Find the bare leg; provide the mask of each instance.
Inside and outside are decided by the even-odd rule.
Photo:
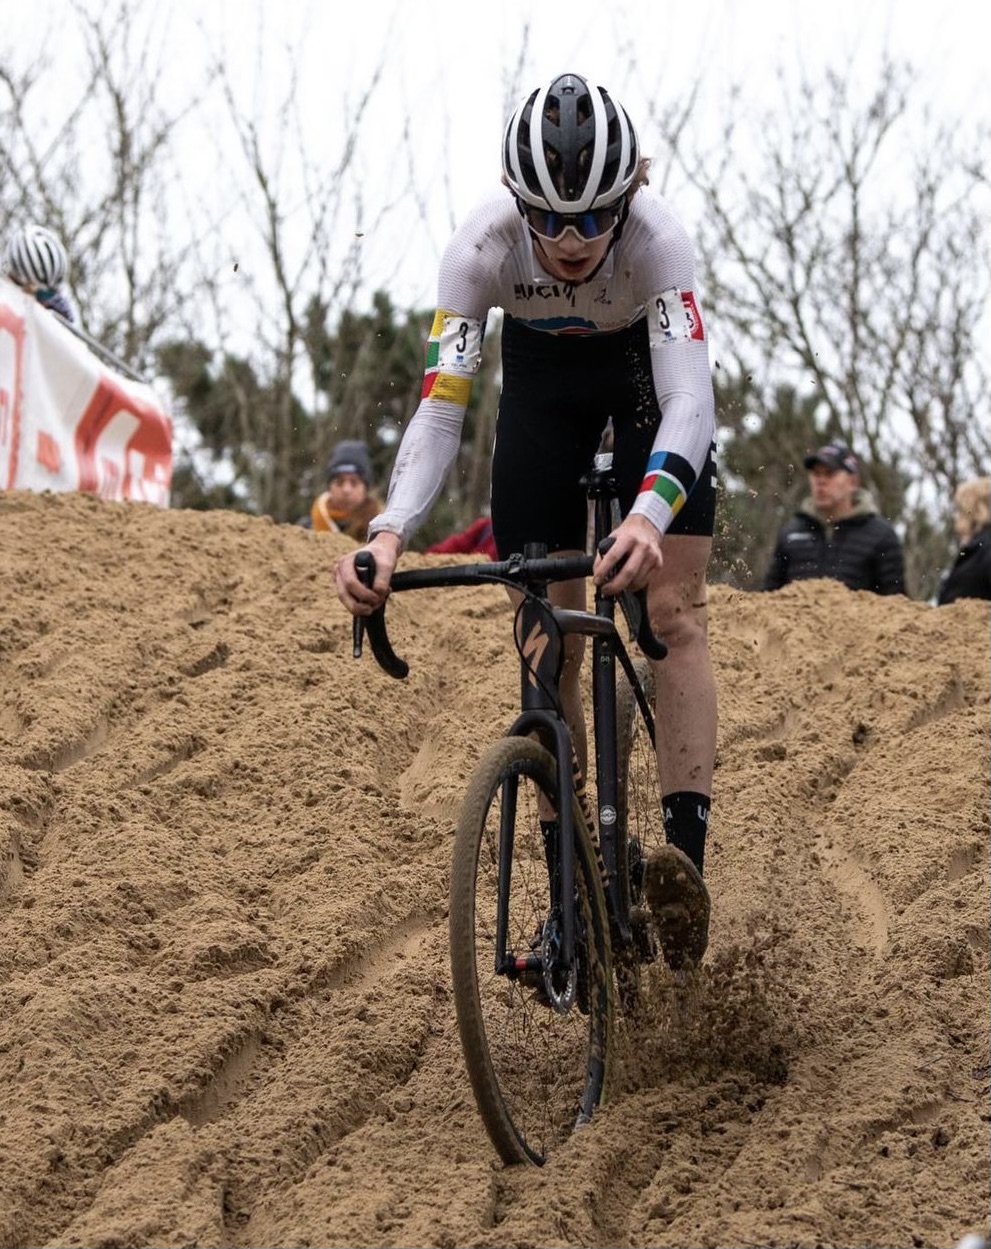
[[[667,659],[655,664],[658,766],[663,795],[711,795],[716,739],[717,713],[715,685],[708,648],[705,574],[712,541],[706,537],[667,535],[663,541],[664,565],[649,593],[650,617],[655,630],[670,648]],[[670,967],[676,971],[699,965],[707,947],[711,902],[700,872],[706,832],[693,821],[687,828],[673,819],[667,830],[668,844],[651,856],[646,868],[644,891],[657,922],[662,951]]]
[[[655,665],[658,764],[663,792],[690,791],[711,796],[717,726],[717,706],[715,682],[708,648],[707,625],[706,570],[712,543],[708,537],[669,534],[663,541],[664,562],[660,577],[649,589],[649,608],[652,625],[669,647],[668,657]]]

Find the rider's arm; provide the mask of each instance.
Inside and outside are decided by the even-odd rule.
[[[480,365],[483,328],[492,299],[493,275],[497,274],[503,251],[497,233],[491,229],[490,212],[475,210],[450,240],[441,264],[438,286],[438,309],[431,328],[421,400],[403,436],[392,475],[386,507],[369,525],[368,545],[376,556],[377,574],[371,591],[357,578],[353,555],[342,557],[334,568],[338,595],[351,612],[365,615],[385,599],[399,553],[437,498],[456,456],[473,379]]]
[[[362,585],[355,569],[353,553],[339,561],[334,572],[339,596],[351,612],[365,615],[385,598],[399,554],[430,508],[444,482],[458,450],[461,429],[474,375],[481,355],[481,321],[467,317],[458,318],[442,309],[437,309],[427,347],[427,363],[421,400],[404,434],[392,474],[386,508],[369,522],[367,544],[376,557],[376,574],[373,588]]]
[[[483,322],[476,318],[454,314],[440,307],[436,312],[427,346],[427,361],[421,400],[403,435],[393,470],[385,509],[369,525],[369,537],[383,531],[395,533],[404,545],[428,513],[444,483],[458,451],[464,417],[470,397],[472,381],[480,363]]]
[[[700,473],[706,471],[715,431],[715,409],[706,333],[697,295],[693,249],[684,228],[661,206],[655,207],[653,222],[647,217],[642,237],[644,286],[653,380],[662,418],[632,512],[646,517],[661,533],[665,533],[687,499]]]
[[[385,509],[369,527],[370,536],[383,531],[395,533],[404,545],[426,516],[444,484],[456,456],[473,380],[479,370],[485,322],[492,302],[492,284],[501,258],[484,209],[478,209],[458,228],[445,250],[438,278],[438,305],[427,344],[424,383],[420,402],[403,436],[392,475]]]

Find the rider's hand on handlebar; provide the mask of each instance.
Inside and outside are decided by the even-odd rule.
[[[375,584],[370,588],[364,585],[358,577],[354,564],[357,551],[340,558],[334,568],[335,585],[340,600],[353,615],[368,615],[383,603],[388,595],[392,575],[402,549],[402,543],[398,535],[388,532],[380,532],[363,547],[373,553],[376,566]]]
[[[631,514],[612,533],[613,542],[605,555],[597,553],[593,569],[593,578],[597,586],[602,586],[608,595],[616,594],[628,588],[635,590],[646,588],[650,581],[663,565],[661,534],[647,518],[638,514]],[[623,566],[614,574],[615,566],[621,562]]]

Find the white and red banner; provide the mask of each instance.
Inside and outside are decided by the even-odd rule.
[[[112,500],[134,500],[168,507],[172,468],[172,422],[149,385],[132,381],[107,366],[50,311],[6,278],[0,278],[0,489],[81,491]]]

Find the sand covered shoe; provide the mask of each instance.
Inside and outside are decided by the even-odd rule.
[[[646,864],[643,889],[657,927],[662,953],[672,971],[698,967],[706,950],[711,906],[709,894],[701,874],[688,856],[675,846],[668,844],[651,854]]]

